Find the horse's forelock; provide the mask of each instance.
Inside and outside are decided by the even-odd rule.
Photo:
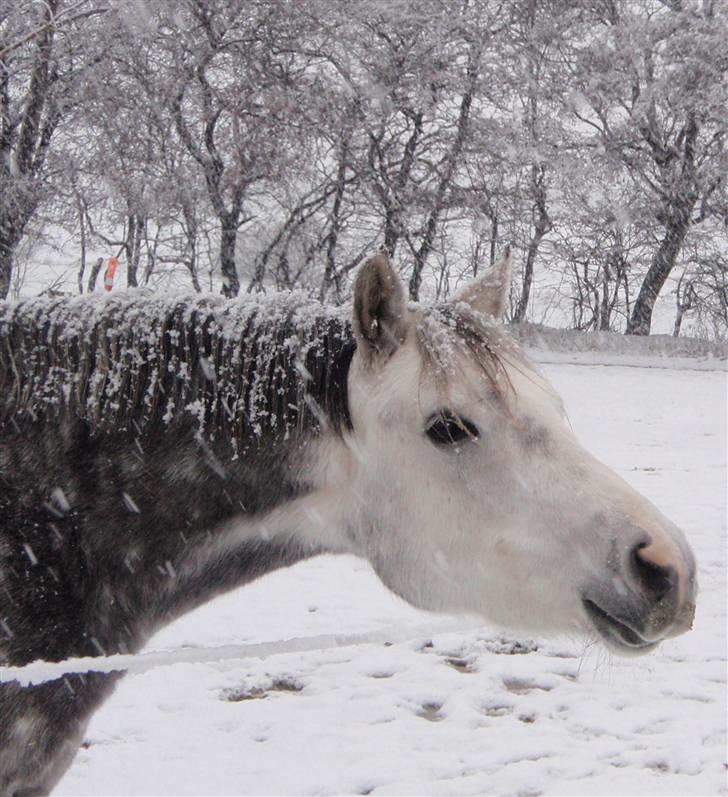
[[[463,355],[480,370],[487,380],[495,396],[501,401],[505,401],[507,392],[512,388],[503,360],[522,359],[514,343],[491,321],[462,303],[456,304],[437,304],[423,312],[416,327],[416,337],[426,370],[445,385],[457,375]]]

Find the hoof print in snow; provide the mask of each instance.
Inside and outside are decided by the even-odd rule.
[[[260,687],[253,687],[251,688],[244,687],[240,688],[231,688],[223,690],[220,695],[221,700],[229,702],[240,702],[248,700],[263,699],[267,697],[267,691]]]
[[[473,673],[477,671],[474,666],[474,662],[464,658],[456,657],[449,657],[445,660],[446,663],[459,672],[466,673]]]
[[[268,690],[270,692],[301,692],[305,686],[299,681],[290,677],[281,677],[273,680]]]
[[[523,655],[535,652],[539,649],[537,644],[530,640],[521,641],[499,638],[497,639],[486,639],[480,640],[489,652],[501,655]]]
[[[442,707],[442,704],[434,702],[427,702],[422,705],[420,710],[417,712],[417,716],[432,722],[439,722],[446,718],[444,716],[440,711]]]
[[[302,691],[305,686],[295,679],[284,677],[274,679],[265,687],[261,686],[230,688],[223,690],[220,694],[220,699],[229,702],[241,702],[249,700],[264,699],[270,694],[274,692],[291,692],[296,693]]]
[[[482,706],[481,710],[486,716],[493,717],[497,717],[506,716],[512,713],[513,709],[512,706],[505,704],[490,704]]]
[[[367,677],[378,679],[387,679],[393,677],[395,673],[391,671],[385,670],[379,671],[372,671],[367,673]]]
[[[542,651],[545,655],[551,658],[566,659],[577,659],[580,657],[572,651],[567,650],[563,650],[551,649],[552,650]]]
[[[549,691],[554,687],[551,685],[541,684],[523,679],[519,678],[503,678],[503,686],[510,692],[516,694],[524,694],[536,690]]]
[[[528,724],[534,723],[536,718],[536,713],[525,713],[518,716],[518,720],[523,723]]]

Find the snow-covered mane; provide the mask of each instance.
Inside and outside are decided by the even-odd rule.
[[[350,323],[334,310],[313,304],[304,294],[274,294],[266,298],[227,301],[216,297],[149,296],[137,292],[111,299],[37,300],[0,306],[0,334],[4,343],[0,355],[0,422],[22,424],[24,420],[53,422],[70,416],[87,421],[91,433],[111,430],[139,432],[165,425],[191,422],[212,437],[226,436],[238,446],[265,437],[313,430],[329,422],[337,431],[349,425],[346,379],[354,348]]]

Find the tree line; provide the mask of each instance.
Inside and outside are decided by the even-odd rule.
[[[490,263],[508,242],[514,246],[516,268],[508,315],[513,321],[543,319],[556,307],[572,327],[649,334],[656,298],[669,291],[674,297],[675,335],[687,315],[711,336],[728,336],[728,210],[726,132],[728,125],[728,3],[709,0],[296,0],[0,0],[0,298],[20,282],[23,253],[48,230],[61,230],[77,251],[77,290],[94,289],[100,265],[92,255],[101,249],[121,255],[129,286],[186,282],[196,290],[221,289],[227,296],[274,287],[304,289],[329,302],[347,297],[352,272],[372,249],[384,246],[400,266],[412,299],[445,296]]]

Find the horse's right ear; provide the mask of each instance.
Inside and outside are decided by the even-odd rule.
[[[392,267],[386,252],[381,252],[368,260],[360,270],[355,281],[354,296],[353,325],[358,347],[365,357],[370,359],[375,355],[382,355],[386,357],[392,354],[405,339],[407,330],[404,291],[399,277]]]
[[[464,302],[476,311],[493,317],[500,322],[504,317],[511,281],[512,261],[510,244],[508,244],[497,262],[479,278],[456,293],[452,300],[454,302]]]

